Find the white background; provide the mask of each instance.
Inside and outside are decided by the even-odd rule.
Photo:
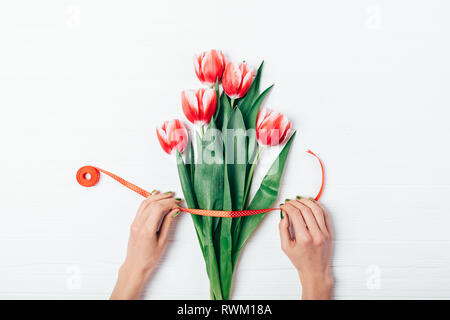
[[[78,168],[89,163],[108,169],[145,188],[181,192],[174,162],[160,148],[153,131],[165,119],[183,118],[180,105],[180,90],[200,87],[191,62],[194,54],[212,48],[222,49],[233,61],[245,60],[256,67],[264,58],[263,87],[276,83],[264,106],[286,113],[299,132],[289,158],[279,202],[288,197],[314,195],[320,180],[317,162],[303,151],[310,148],[321,156],[326,166],[327,182],[322,201],[331,214],[336,236],[333,264],[336,298],[380,299],[450,298],[450,218],[449,185],[450,29],[448,1],[375,0],[333,1],[121,1],[1,0],[0,5],[0,298],[103,299],[109,296],[125,254],[129,227],[141,198],[105,176],[96,188],[81,188],[74,178]],[[301,291],[295,270],[279,248],[278,213],[268,215],[243,252],[234,283],[233,298],[299,299]],[[180,214],[172,231],[169,247],[144,296],[153,299],[210,298],[207,277],[190,216]]]

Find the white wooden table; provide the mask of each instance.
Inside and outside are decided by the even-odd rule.
[[[327,183],[322,202],[330,212],[336,235],[333,263],[336,280],[335,298],[382,299],[450,298],[450,205],[449,162],[450,59],[448,1],[423,1],[234,1],[91,1],[24,0],[0,2],[0,256],[0,298],[86,299],[106,299],[113,288],[119,266],[124,258],[130,224],[141,198],[105,177],[95,189],[82,188],[74,181],[77,168],[90,163],[112,171],[150,190],[156,188],[181,192],[175,165],[160,149],[153,130],[164,120],[181,116],[180,90],[199,87],[191,60],[195,53],[212,48],[222,49],[233,60],[245,60],[255,66],[264,58],[263,85],[277,84],[264,105],[287,114],[299,132],[288,161],[280,198],[314,195],[320,179],[316,162],[304,152],[309,147],[321,156],[326,165]],[[279,216],[276,212],[265,219],[243,253],[235,279],[233,298],[284,299],[300,297],[301,290],[296,273],[280,249],[277,227]],[[208,281],[192,224],[188,215],[180,215],[171,235],[169,249],[146,290],[145,299],[209,298]]]

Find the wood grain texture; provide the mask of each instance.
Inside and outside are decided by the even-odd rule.
[[[103,299],[109,296],[125,254],[129,227],[142,198],[104,176],[96,188],[86,189],[76,184],[75,173],[81,165],[97,165],[118,174],[146,189],[172,190],[181,195],[175,162],[161,151],[153,129],[165,120],[182,116],[179,93],[183,89],[198,87],[191,56],[205,49],[219,48],[236,61],[244,59],[254,66],[265,60],[262,88],[276,84],[264,105],[287,114],[298,132],[285,172],[280,199],[316,194],[320,178],[318,164],[304,151],[310,147],[326,163],[326,185],[322,202],[331,215],[336,239],[333,261],[336,299],[450,299],[450,201],[449,139],[450,73],[449,21],[447,15],[450,5],[447,1],[348,1],[338,4],[329,0],[314,2],[282,1],[227,1],[227,5],[212,1],[135,1],[121,4],[98,0],[65,2],[24,0],[0,2],[0,178],[0,299]],[[298,299],[302,291],[295,271],[280,249],[278,230],[279,214],[269,214],[243,251],[237,270],[232,297],[236,299]],[[171,233],[168,249],[144,293],[145,299],[209,299],[209,290],[204,264],[189,216],[179,215]],[[274,153],[267,152],[254,176],[259,183]],[[238,23],[222,24],[232,16]]]

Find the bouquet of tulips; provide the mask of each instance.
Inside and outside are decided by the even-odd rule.
[[[194,126],[194,130],[189,130],[188,126],[178,119],[167,121],[155,131],[162,147],[167,154],[176,153],[179,177],[188,208],[229,211],[271,208],[277,197],[283,170],[294,135],[290,121],[280,113],[260,108],[264,99],[271,89],[272,85],[260,93],[260,81],[263,62],[256,72],[244,62],[238,64],[227,60],[220,50],[211,50],[196,57],[194,61],[196,75],[205,87],[197,90],[186,90],[181,93],[182,109],[186,117]],[[233,275],[239,255],[246,242],[266,214],[252,215],[234,218],[195,215],[191,214],[198,239],[205,261],[210,284],[210,299],[229,299],[230,295]],[[284,144],[281,151],[263,179],[254,197],[250,201],[249,193],[252,183],[254,171],[263,149]]]

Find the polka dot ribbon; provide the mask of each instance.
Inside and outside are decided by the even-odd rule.
[[[141,195],[146,198],[153,194],[106,170],[93,166],[84,166],[77,171],[76,178],[80,185],[86,187],[91,187],[96,185],[100,178],[100,173],[106,174],[129,189]],[[276,210],[280,210],[280,208],[273,208],[249,210],[231,211],[194,209],[179,207],[180,211],[197,215],[227,218],[233,218],[253,215],[270,212]],[[319,157],[311,151],[309,149],[307,152],[314,156],[319,162],[322,176],[321,181],[321,185],[318,193],[314,199],[318,201],[323,191],[324,183],[324,167]]]

